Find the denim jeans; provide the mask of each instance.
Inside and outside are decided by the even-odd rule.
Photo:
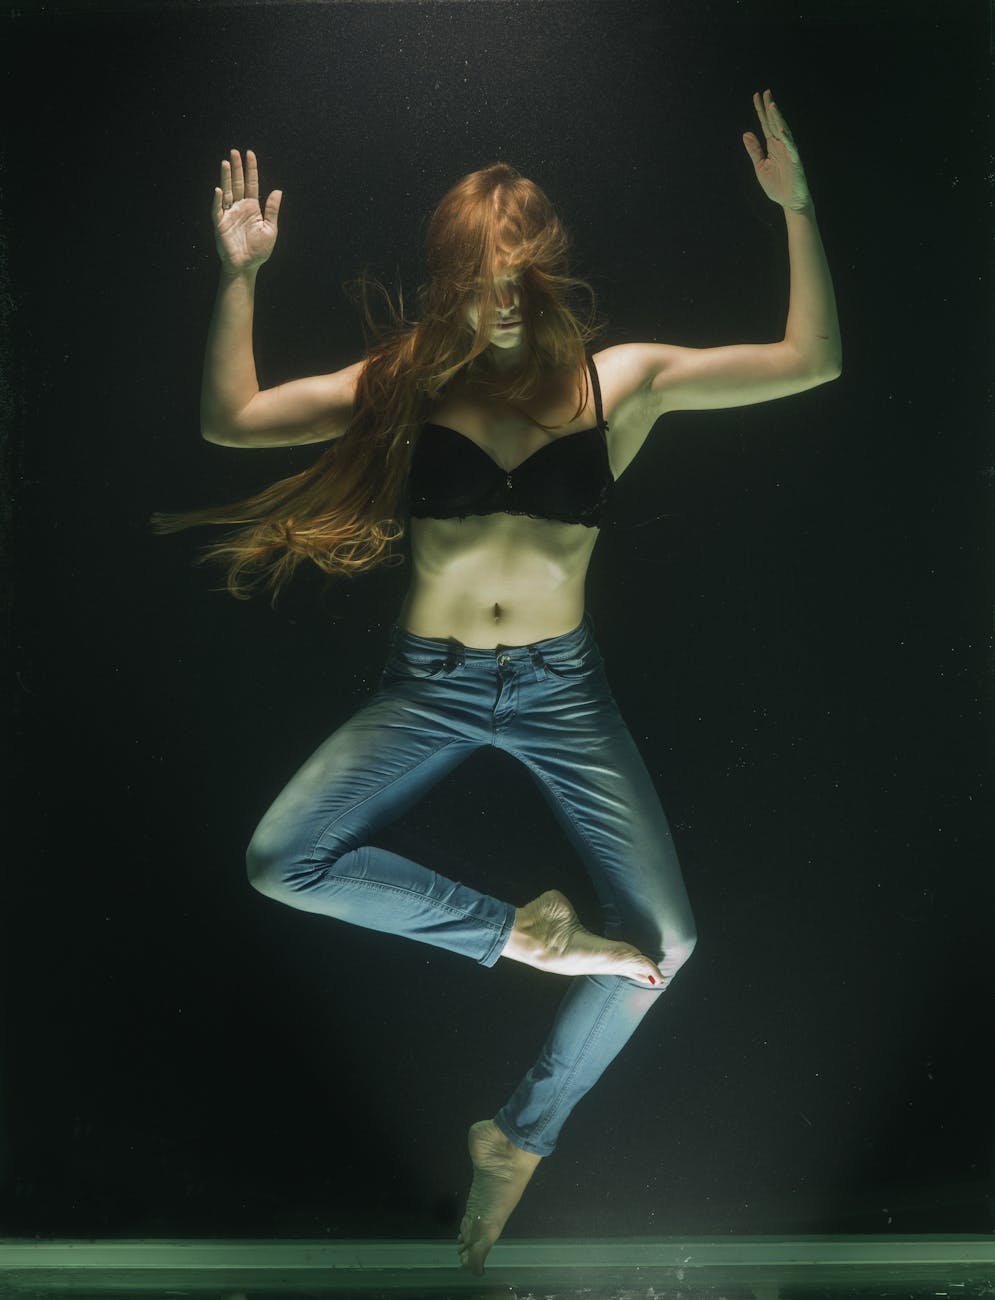
[[[489,967],[496,963],[514,925],[515,907],[368,842],[378,830],[402,816],[421,796],[481,746],[499,746],[525,765],[592,879],[603,913],[603,935],[630,943],[657,962],[666,980],[659,989],[616,975],[573,976],[537,1060],[494,1119],[514,1145],[540,1156],[552,1154],[565,1119],[607,1068],[690,954],[696,941],[693,918],[669,826],[649,773],[612,697],[589,613],[574,631],[529,645],[482,649],[449,640],[420,638],[395,625],[377,692],[306,760],[263,817],[246,852],[250,881],[262,893],[294,907],[447,949]]]

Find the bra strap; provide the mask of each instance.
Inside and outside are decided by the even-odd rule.
[[[607,432],[609,427],[604,418],[600,385],[596,368],[594,364],[592,355],[588,355],[587,359],[589,372],[591,376],[595,399],[596,417],[598,425],[603,427],[603,431]]]

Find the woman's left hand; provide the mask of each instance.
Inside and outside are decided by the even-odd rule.
[[[754,93],[754,103],[763,131],[767,148],[766,157],[758,138],[751,132],[743,135],[745,146],[754,165],[757,178],[766,195],[786,209],[797,210],[813,205],[799,154],[789,129],[768,88],[762,96]]]

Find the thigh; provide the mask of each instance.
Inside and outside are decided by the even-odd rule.
[[[419,798],[478,747],[477,742],[462,736],[444,723],[445,710],[421,707],[402,690],[383,689],[324,741],[290,779],[261,820],[253,836],[249,852],[258,859],[278,854],[308,860],[315,854],[336,856],[368,841],[375,831],[404,814]],[[420,686],[423,702],[428,684]]]
[[[605,914],[605,934],[622,938],[649,952],[693,946],[696,928],[672,832],[652,777],[610,691],[602,666],[598,663],[572,680],[551,680],[542,709],[532,711],[533,725],[517,729],[518,755],[526,765],[590,875]]]

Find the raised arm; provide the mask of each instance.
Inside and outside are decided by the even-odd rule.
[[[669,411],[718,409],[759,403],[802,392],[835,379],[842,373],[842,344],[833,285],[801,159],[788,125],[768,91],[754,95],[754,104],[764,131],[767,154],[753,133],[744,133],[743,140],[764,193],[785,210],[790,268],[790,298],[784,339],[768,343],[741,343],[709,348],[692,348],[662,343],[619,344],[601,354],[611,367],[614,401],[634,398],[645,417],[616,430],[612,454],[614,472],[617,478],[635,457],[658,418]]]
[[[253,354],[252,331],[256,274],[274,250],[282,191],[272,191],[266,202],[265,215],[260,211],[257,162],[253,151],[247,151],[244,175],[240,152],[231,150],[231,159],[221,163],[221,186],[215,189],[211,216],[222,270],[206,346],[200,408],[202,437],[223,446],[266,447],[301,444],[329,440],[342,435],[352,415],[356,381],[364,363],[360,361],[338,372],[293,381],[260,391]]]

